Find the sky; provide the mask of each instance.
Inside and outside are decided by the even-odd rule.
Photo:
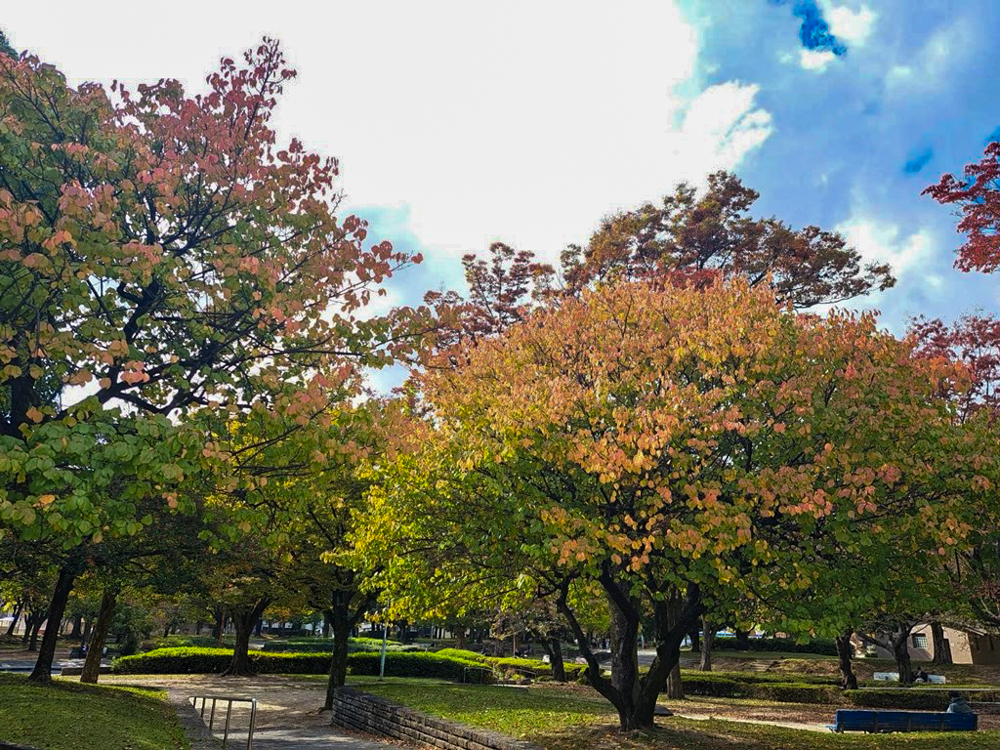
[[[347,209],[370,220],[374,236],[426,257],[423,265],[395,279],[384,304],[417,301],[426,289],[462,288],[460,256],[483,251],[496,239],[554,260],[566,243],[584,243],[603,215],[661,197],[682,180],[698,183],[711,171],[731,168],[762,195],[753,212],[842,232],[865,257],[891,263],[898,286],[850,305],[881,309],[884,325],[900,334],[914,315],[953,318],[965,312],[1000,308],[997,279],[953,270],[954,251],[961,241],[952,211],[921,195],[923,188],[979,157],[991,134],[1000,133],[1000,105],[994,71],[1000,67],[1000,4],[992,0],[679,0],[595,2],[338,2],[174,1],[150,15],[140,3],[115,1],[7,3],[0,21],[16,49],[28,49],[61,68],[73,82],[178,78],[194,94],[222,55],[235,55],[266,35],[279,38],[299,76],[287,89],[276,121],[281,138],[300,137],[310,149],[340,158]]]

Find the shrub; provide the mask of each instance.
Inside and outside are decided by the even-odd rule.
[[[433,652],[441,656],[447,656],[453,658],[457,658],[469,661],[474,661],[484,663],[490,662],[492,658],[480,653],[468,650],[453,648],[445,648]]]
[[[156,650],[118,659],[112,664],[112,671],[119,674],[192,674],[221,672],[231,663],[232,651],[227,649],[191,648],[172,648]],[[456,659],[429,653],[387,652],[386,657],[386,673],[393,676],[414,677],[431,677],[459,680],[466,676],[466,667],[482,667],[480,663]],[[261,651],[249,651],[249,657],[255,671],[262,674],[286,673],[291,674],[327,674],[330,666],[330,655],[315,653],[268,653]],[[380,654],[367,652],[348,654],[348,672],[354,675],[379,675]],[[469,677],[479,682],[483,677]]]
[[[798,643],[795,639],[785,638],[751,638],[746,648],[741,647],[735,638],[716,638],[713,642],[713,651],[740,650],[776,652],[808,653],[837,656],[836,643],[831,639],[817,639],[804,643]]]
[[[784,702],[816,704],[838,703],[842,702],[841,691],[835,686],[800,683],[759,683],[751,686],[751,697],[764,700],[770,700]]]
[[[944,711],[950,702],[947,690],[932,690],[917,688],[908,689],[885,689],[851,690],[844,691],[844,696],[855,706],[870,708],[902,709]],[[992,692],[978,692],[966,695],[967,699],[973,702],[997,702],[1000,698],[1000,690]]]
[[[692,695],[716,697],[750,697],[750,685],[725,676],[707,673],[699,673],[695,676],[682,676],[682,681],[685,692]]]
[[[119,657],[112,663],[112,671],[121,674],[193,674],[222,672],[232,660],[232,649],[186,647],[157,649],[137,655]]]
[[[300,653],[332,653],[333,639],[313,638],[311,639],[265,641],[263,651],[271,653],[293,652]],[[348,652],[380,652],[382,645],[380,640],[365,638],[351,638],[348,642]],[[388,641],[386,647],[387,651],[402,651],[406,652],[423,651],[421,647],[412,645],[406,646],[394,641]]]

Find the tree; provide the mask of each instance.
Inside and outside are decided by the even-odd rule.
[[[362,546],[395,550],[399,559],[380,579],[396,607],[421,609],[465,580],[475,587],[505,568],[521,571],[512,584],[527,589],[549,586],[586,660],[591,684],[616,707],[623,730],[652,725],[656,699],[678,661],[680,642],[711,606],[728,610],[736,600],[764,601],[776,609],[786,608],[788,625],[832,634],[844,625],[841,615],[869,596],[864,587],[831,585],[838,578],[851,584],[865,548],[887,549],[872,564],[905,554],[895,541],[911,528],[929,528],[954,541],[969,534],[976,503],[983,502],[990,486],[938,386],[961,373],[943,360],[914,356],[913,346],[879,331],[873,316],[832,313],[827,319],[794,315],[765,287],[739,280],[701,290],[654,283],[610,283],[535,314],[503,336],[464,349],[452,367],[430,369],[419,378],[430,416],[412,429],[411,452],[389,466],[372,494],[376,517]],[[605,678],[568,593],[577,581],[601,587],[611,614],[612,676]],[[644,676],[638,670],[635,648],[644,611],[650,613],[656,657]],[[817,609],[798,609],[798,599],[820,585],[828,612],[817,620]],[[925,545],[918,554],[938,557],[939,548]]]
[[[956,206],[961,217],[957,230],[967,236],[964,244],[957,250],[956,267],[963,271],[994,272],[1000,265],[1000,160],[1000,142],[994,141],[987,145],[981,161],[965,166],[964,179],[950,174],[943,175],[937,184],[928,187],[922,192],[943,204]]]
[[[3,54],[13,58],[19,57],[17,52],[10,43],[6,33],[2,30],[0,30],[0,54]]]
[[[234,416],[252,409],[289,408],[295,415],[309,411],[310,384],[339,382],[353,365],[381,366],[410,345],[395,315],[358,320],[356,314],[394,271],[419,258],[394,251],[389,243],[366,244],[367,223],[353,216],[337,220],[336,162],[307,151],[297,139],[280,148],[269,122],[285,83],[293,77],[276,42],[266,40],[238,65],[227,57],[208,79],[209,92],[192,98],[172,79],[141,86],[135,94],[115,83],[110,94],[92,83],[73,90],[57,70],[32,57],[0,57],[0,420],[0,519],[4,529],[32,539],[50,529],[61,535],[65,552],[48,616],[59,622],[75,578],[87,567],[86,545],[105,536],[136,534],[148,520],[132,512],[138,499],[154,497],[169,505],[179,501],[179,483],[215,460],[186,417],[208,407]],[[33,679],[48,681],[56,631],[48,629]]]
[[[728,278],[741,275],[752,285],[769,283],[778,299],[804,309],[818,304],[841,302],[895,285],[889,266],[871,263],[862,267],[860,254],[848,245],[842,236],[811,226],[796,230],[775,218],[753,219],[747,213],[759,195],[730,173],[718,172],[709,175],[707,187],[701,195],[694,187],[682,183],[657,206],[649,202],[632,211],[615,214],[604,219],[585,247],[571,246],[562,254],[563,274],[570,290],[579,290],[588,285],[614,277],[637,279],[665,278],[674,283],[708,284],[719,275]]]

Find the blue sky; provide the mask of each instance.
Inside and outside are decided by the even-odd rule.
[[[842,231],[869,258],[891,262],[900,280],[896,288],[853,304],[881,309],[885,325],[901,333],[913,314],[952,317],[975,308],[998,309],[997,280],[951,268],[959,238],[951,211],[919,194],[929,183],[979,157],[989,135],[1000,132],[1000,104],[994,72],[1000,62],[1000,3],[990,0],[624,0],[612,3],[512,0],[498,5],[447,0],[285,1],[280,14],[265,0],[232,4],[174,0],[172,13],[157,15],[155,34],[128,0],[93,0],[87,3],[57,3],[61,23],[52,24],[53,4],[17,3],[5,9],[2,24],[14,43],[58,65],[74,81],[131,82],[175,76],[194,92],[222,54],[234,54],[267,34],[280,38],[300,77],[289,87],[276,121],[281,137],[300,136],[309,148],[341,158],[346,207],[370,219],[376,236],[425,255],[426,263],[396,280],[384,304],[417,301],[424,290],[461,286],[460,255],[484,250],[496,239],[554,260],[567,242],[584,242],[604,214],[659,198],[682,179],[696,182],[715,168],[733,169],[763,195],[755,209],[799,226],[808,223]]]
[[[950,318],[975,309],[997,310],[997,280],[988,276],[960,273],[953,269],[954,250],[960,242],[953,213],[920,193],[946,171],[955,171],[979,157],[987,140],[1000,126],[1000,103],[995,78],[984,73],[1000,65],[1000,49],[993,43],[1000,28],[1000,4],[986,1],[924,3],[904,0],[821,2],[766,0],[722,3],[688,0],[681,5],[685,18],[697,31],[697,57],[692,75],[679,87],[688,92],[688,107],[707,91],[726,86],[755,87],[753,107],[767,115],[767,136],[759,145],[746,149],[732,167],[762,195],[756,207],[760,214],[775,215],[795,225],[813,224],[842,231],[867,257],[891,262],[899,280],[896,288],[850,304],[880,310],[885,326],[901,334],[912,316],[920,314]],[[407,231],[405,207],[386,210],[373,205],[364,209],[375,225],[399,243],[422,246],[420,235]],[[415,285],[455,283],[455,265],[429,247],[421,246],[433,267],[415,277]],[[628,203],[612,199],[609,210]],[[659,192],[667,191],[672,183],[668,178]],[[585,236],[567,236],[565,241],[582,240]],[[539,250],[552,255],[558,247]]]

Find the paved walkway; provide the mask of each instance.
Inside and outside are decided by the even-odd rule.
[[[254,697],[258,702],[257,727],[253,744],[254,750],[386,750],[400,743],[389,743],[348,733],[330,726],[330,712],[318,713],[317,708],[322,705],[325,689],[324,683],[299,681],[292,678],[269,677],[265,679],[204,677],[200,676],[183,680],[141,679],[142,685],[164,687],[192,745],[192,750],[217,750],[221,748],[225,718],[223,704],[218,704],[212,735],[206,730],[212,703],[207,704],[204,720],[201,716],[201,703],[196,710],[188,698],[193,695]],[[250,708],[245,704],[234,704],[228,746],[234,750],[245,748]]]
[[[693,714],[675,713],[674,715],[680,718],[701,721],[710,721],[714,719],[724,721],[778,727],[800,730],[818,732],[829,733],[830,731],[826,725],[821,724],[748,719],[729,717],[722,715],[717,716],[702,714]]]

